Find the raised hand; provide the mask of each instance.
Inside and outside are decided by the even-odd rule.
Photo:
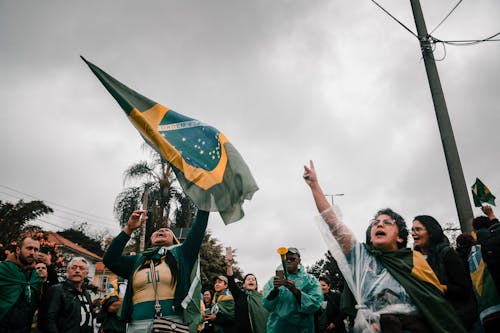
[[[135,210],[131,215],[129,218],[127,225],[124,230],[126,233],[130,233],[126,231],[128,231],[132,232],[136,229],[142,226],[143,223],[148,219],[147,214],[147,210]]]
[[[485,205],[481,207],[481,209],[486,216],[491,220],[496,218],[494,212],[493,213],[493,208],[489,205]]]

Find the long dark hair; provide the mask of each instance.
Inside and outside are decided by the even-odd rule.
[[[255,275],[251,273],[249,273],[245,275],[243,279],[243,285],[245,282],[247,277],[249,276],[253,276],[255,278],[256,286],[256,291],[258,291],[258,283],[257,279]]]
[[[429,235],[429,241],[428,248],[431,249],[435,248],[438,243],[446,242],[447,239],[445,235],[441,226],[437,220],[431,216],[427,215],[419,215],[414,218],[414,220],[418,221],[424,225]]]
[[[427,260],[432,269],[437,272],[440,252],[449,247],[449,240],[445,235],[441,226],[437,220],[431,216],[427,215],[419,215],[414,218],[414,220],[418,221],[424,225],[426,229],[429,236],[429,243],[427,247]],[[414,247],[416,251],[422,252],[422,249],[418,247]]]

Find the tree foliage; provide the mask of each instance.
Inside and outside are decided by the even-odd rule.
[[[177,181],[170,165],[156,152],[150,149],[151,155],[151,161],[141,161],[129,167],[124,173],[124,183],[127,187],[118,195],[115,201],[114,210],[116,216],[122,227],[126,224],[131,213],[136,209],[140,208],[145,192],[148,192],[148,221],[146,225],[146,241],[154,231],[161,227],[189,227],[192,223],[196,209],[190,198],[185,195]],[[134,233],[133,237],[138,251],[140,241],[140,231]],[[170,220],[171,216],[175,216],[175,222]]]
[[[456,247],[456,238],[461,234],[461,230],[460,225],[457,224],[459,223],[455,223],[447,222],[443,227],[443,232],[450,242],[450,246]]]
[[[317,261],[311,266],[307,268],[307,272],[313,275],[317,278],[321,276],[327,276],[331,282],[331,286],[333,289],[342,290],[344,282],[342,274],[335,259],[329,250],[325,255],[325,257]]]
[[[207,231],[202,244],[200,252],[200,258],[201,280],[203,289],[213,289],[214,281],[215,277],[226,274],[226,268],[224,260],[224,253],[225,253],[223,245]],[[242,273],[240,269],[236,264],[236,259],[233,268],[234,275],[236,279],[242,280]],[[233,259],[235,259],[235,255],[233,255]]]
[[[29,226],[27,223],[42,216],[53,212],[53,209],[43,203],[43,201],[36,200],[36,201],[25,202],[21,200],[14,204],[9,202],[4,202],[0,200],[0,243],[5,244],[15,241],[19,238],[22,233],[29,231],[34,226]]]
[[[60,235],[64,237],[86,249],[102,257],[104,253],[103,246],[104,234],[100,235],[91,235],[88,227],[88,223],[84,222],[76,226],[74,225],[70,228],[57,232]]]

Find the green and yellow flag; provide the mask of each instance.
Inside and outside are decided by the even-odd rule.
[[[483,203],[487,203],[492,205],[495,206],[495,197],[485,185],[478,179],[480,178],[476,178],[476,180],[474,184],[473,184],[471,188],[472,192],[473,200],[476,207],[481,207]]]
[[[244,216],[242,205],[245,200],[249,200],[258,189],[257,185],[248,167],[236,149],[220,131],[211,126],[178,113],[149,99],[124,85],[82,57],[86,63],[108,91],[116,100],[146,142],[159,152],[172,167],[184,191],[201,210],[219,212],[225,224],[237,221]]]

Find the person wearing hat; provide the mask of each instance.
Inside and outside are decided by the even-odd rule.
[[[223,275],[220,275],[215,278],[214,287],[215,292],[210,309],[207,313],[203,315],[203,320],[212,325],[214,333],[231,333],[233,332],[235,316],[235,305],[233,297],[228,289],[228,281],[227,277]]]
[[[264,287],[263,292],[263,305],[269,312],[269,317],[267,323],[267,333],[312,333],[315,331],[314,322],[314,313],[319,310],[323,300],[323,295],[319,281],[313,276],[307,273],[304,267],[301,263],[300,253],[297,248],[290,247],[286,254],[286,264],[287,278],[279,276],[275,276],[268,281]],[[280,265],[277,270],[284,268]]]
[[[127,224],[119,235],[113,239],[103,258],[103,262],[109,269],[120,277],[128,279],[128,283],[121,310],[120,317],[128,323],[127,332],[145,332],[151,325],[155,316],[155,293],[161,306],[161,315],[176,321],[188,324],[191,332],[197,332],[197,326],[201,319],[199,296],[201,289],[198,276],[198,256],[207,225],[209,212],[199,210],[185,241],[181,245],[169,228],[161,228],[152,233],[150,240],[152,246],[142,253],[133,255],[121,255],[133,231],[141,227],[147,219],[146,210],[136,210],[131,215]],[[156,291],[150,278],[151,274],[151,263],[153,263],[155,271],[157,284]]]
[[[101,324],[99,331],[99,333],[126,333],[126,323],[118,317],[118,312],[122,303],[121,298],[115,293],[107,295],[104,299],[101,300],[101,309],[97,316],[97,322]]]

